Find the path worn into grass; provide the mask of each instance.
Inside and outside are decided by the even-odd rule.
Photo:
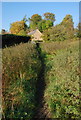
[[[38,120],[42,118],[47,120],[47,118],[50,118],[50,114],[47,108],[47,106],[44,99],[44,93],[46,84],[45,83],[45,67],[46,69],[45,61],[46,55],[43,53],[42,52],[40,46],[40,44],[38,43],[36,43],[36,49],[38,53],[38,54],[39,59],[41,63],[40,73],[39,71],[38,78],[36,88],[36,104],[37,102],[36,110],[34,118],[37,118]]]

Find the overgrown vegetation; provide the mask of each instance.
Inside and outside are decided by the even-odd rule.
[[[79,68],[79,45],[78,41],[74,42],[69,42],[68,44],[61,42],[60,44],[56,43],[58,44],[52,42],[47,44],[48,43],[43,43],[41,46],[44,52],[46,52],[47,56],[47,60],[46,67],[47,65],[46,69],[48,70],[45,76],[47,77],[45,79],[46,83],[46,88],[44,96],[45,98],[46,103],[48,104],[51,115],[51,118],[59,118],[63,120],[68,119],[79,119],[81,117],[80,114],[80,106],[79,101],[80,103],[79,88],[79,73],[80,75]]]
[[[35,96],[36,88],[37,76],[39,72],[40,68],[40,62],[37,55],[37,51],[35,50],[35,46],[31,44],[26,43],[24,44],[18,45],[14,47],[11,47],[3,49],[3,56],[2,60],[3,64],[3,79],[2,84],[3,84],[2,88],[3,98],[2,97],[3,102],[2,106],[3,112],[3,117],[4,119],[8,119],[12,118],[13,119],[17,118],[18,119],[22,119],[20,118],[27,120],[28,118],[28,120],[32,118],[34,114],[36,105]]]
[[[41,78],[38,78],[40,74],[41,73],[40,68],[43,72],[43,68],[41,68],[41,64],[40,57],[42,61],[43,59],[43,55],[45,55],[45,63],[44,74],[45,86],[44,95],[45,101],[48,106],[51,116],[51,118],[60,118],[64,120],[66,119],[64,118],[70,119],[75,118],[73,119],[77,119],[81,117],[80,115],[79,108],[80,108],[79,103],[80,99],[79,92],[79,74],[80,76],[79,67],[79,45],[78,41],[74,41],[70,42],[67,41],[63,42],[55,42],[41,43],[39,49],[34,49],[36,48],[35,44],[31,44],[27,43],[18,45],[16,46],[3,49],[3,100],[3,118],[17,118],[21,119],[22,118],[26,120],[28,119],[32,119],[34,115],[37,106],[36,95],[38,87],[35,85],[37,85],[37,81],[38,79],[42,80],[42,75]],[[38,52],[41,46],[42,54],[41,53],[39,58],[38,56]],[[42,98],[37,98],[40,99]]]

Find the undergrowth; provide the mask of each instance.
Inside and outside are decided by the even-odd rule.
[[[80,104],[79,87],[80,82],[79,79],[80,74],[79,63],[79,46],[78,41],[66,42],[68,41],[64,42],[55,42],[41,43],[38,49],[37,47],[37,50],[35,44],[33,44],[27,43],[18,45],[13,47],[9,47],[2,50],[3,55],[2,58],[3,67],[2,72],[3,73],[2,78],[3,78],[2,83],[2,91],[3,95],[2,100],[3,101],[2,106],[3,111],[2,114],[4,119],[8,118],[8,119],[12,118],[13,119],[15,118],[28,120],[33,118],[37,105],[36,98],[37,88],[37,79],[41,80],[42,76],[45,82],[45,86],[44,95],[45,101],[48,106],[48,110],[50,111],[51,117],[52,118],[59,118],[63,120],[68,119],[78,119],[81,117],[80,114],[80,109],[79,102]],[[43,69],[44,67],[44,73],[41,75]],[[40,75],[41,78],[39,78],[39,74]],[[39,57],[38,53],[40,53]],[[40,52],[41,49],[41,54]]]
[[[63,120],[68,119],[79,119],[81,117],[80,114],[80,105],[79,86],[79,52],[79,46],[78,41],[74,42],[71,43],[71,42],[66,45],[61,46],[60,47],[61,43],[56,45],[57,44],[49,43],[48,44],[44,43],[41,46],[41,47],[47,54],[47,58],[46,69],[48,69],[45,76],[46,76],[45,80],[46,82],[46,86],[45,95],[44,93],[45,100],[48,105],[51,114],[51,118],[59,118]],[[58,47],[56,46],[59,45]],[[60,49],[57,49],[58,48]]]
[[[36,106],[35,96],[36,90],[36,85],[37,77],[40,67],[40,62],[37,55],[37,51],[35,49],[35,45],[26,43],[28,44],[21,44],[13,47],[9,47],[2,50],[3,54],[2,60],[3,64],[3,76],[2,87],[3,99],[2,97],[3,102],[2,106],[3,108],[3,112],[2,114],[4,119],[8,118],[9,119],[11,118],[14,119],[16,118],[28,120],[32,118],[34,114],[34,110]]]

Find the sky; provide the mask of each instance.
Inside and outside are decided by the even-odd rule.
[[[27,18],[29,18],[34,14],[38,14],[42,16],[44,16],[42,15],[46,12],[50,12],[55,14],[55,18],[56,20],[54,24],[55,24],[55,25],[60,23],[67,14],[71,14],[73,16],[74,26],[75,28],[78,24],[79,20],[79,2],[2,2],[2,28],[8,31],[9,31],[10,25],[12,23],[16,21],[18,21],[22,20],[25,15],[27,15]]]
[[[3,2],[80,2],[80,0],[0,0]]]

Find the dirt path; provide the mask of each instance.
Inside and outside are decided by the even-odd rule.
[[[44,97],[44,92],[46,84],[45,83],[45,66],[46,68],[45,61],[45,56],[46,58],[45,54],[42,54],[41,49],[39,43],[36,44],[36,49],[38,53],[39,59],[41,63],[41,67],[40,71],[38,75],[38,78],[36,88],[36,100],[37,104],[36,109],[37,107],[36,112],[34,118],[37,118],[39,120],[40,118],[44,118],[42,119],[46,120],[49,118],[50,118],[50,114],[48,110],[48,108],[45,102]]]

